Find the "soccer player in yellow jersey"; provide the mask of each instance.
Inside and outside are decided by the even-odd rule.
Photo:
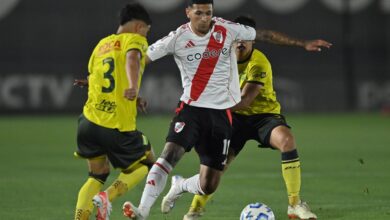
[[[272,70],[271,65],[266,56],[258,50],[253,48],[254,41],[239,41],[236,48],[242,100],[239,104],[232,108],[233,112],[233,133],[230,145],[228,159],[228,165],[232,162],[242,149],[247,141],[252,139],[258,141],[262,147],[269,147],[277,149],[281,152],[282,166],[282,172],[287,190],[288,198],[288,217],[292,219],[317,219],[316,215],[311,211],[306,203],[301,200],[300,195],[301,178],[300,161],[295,143],[294,138],[284,116],[280,114],[281,107],[278,101],[273,87]],[[189,212],[184,216],[184,220],[190,220],[199,219],[203,214],[204,207],[211,196],[206,196],[196,195],[193,200]],[[241,16],[235,19],[235,22],[256,28],[255,27],[255,21],[249,17]]]
[[[150,28],[151,20],[146,10],[139,4],[127,4],[120,12],[120,25],[116,33],[102,39],[93,50],[88,66],[89,75],[88,80],[88,99],[83,108],[83,113],[80,117],[78,123],[77,140],[78,148],[75,155],[87,159],[89,175],[87,180],[79,191],[75,214],[75,220],[85,220],[90,218],[94,204],[97,208],[96,220],[102,220],[109,219],[112,201],[133,187],[144,178],[154,161],[154,155],[150,143],[142,133],[136,129],[137,98],[142,75],[144,71],[146,52],[148,45],[146,38]],[[100,192],[110,172],[110,162],[114,168],[119,168],[121,172],[113,184],[104,191]]]

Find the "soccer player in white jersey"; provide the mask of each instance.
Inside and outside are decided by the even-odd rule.
[[[164,149],[160,156],[149,172],[139,206],[135,206],[130,202],[125,202],[123,209],[123,214],[131,219],[146,219],[149,215],[150,210],[154,203],[165,187],[168,175],[183,155],[194,147],[200,158],[200,169],[198,174],[186,179],[176,176],[172,177],[172,185],[170,190],[163,200],[161,206],[161,211],[166,214],[172,209],[176,200],[182,193],[187,192],[200,195],[206,195],[211,194],[217,189],[226,161],[230,139],[232,133],[230,108],[240,102],[241,98],[236,60],[233,45],[236,40],[259,40],[284,45],[300,46],[310,51],[319,51],[321,47],[330,47],[329,43],[323,40],[305,41],[293,39],[275,31],[256,30],[250,27],[227,21],[221,18],[212,17],[213,13],[213,0],[188,0],[188,6],[185,11],[190,22],[181,26],[177,30],[172,32],[149,47],[147,57],[150,61],[154,61],[169,54],[173,55],[181,74],[182,83],[184,90],[176,111],[176,115],[171,122]]]

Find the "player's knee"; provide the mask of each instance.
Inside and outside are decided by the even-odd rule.
[[[293,136],[291,135],[283,135],[278,142],[278,144],[277,148],[280,149],[281,152],[287,152],[295,149],[295,141]]]
[[[212,194],[216,191],[217,187],[217,185],[213,184],[207,184],[209,185],[204,185],[202,186],[201,184],[202,193],[203,191],[204,195],[208,195]]]
[[[163,152],[162,152],[160,157],[165,159],[167,161],[174,167],[184,154],[185,152],[184,148],[181,146],[171,142],[168,142],[165,146]]]
[[[200,187],[202,191],[205,195],[209,195],[215,192],[218,186],[219,181],[217,180],[210,180],[206,181],[208,180],[202,181],[201,179],[200,183]]]
[[[108,177],[110,173],[108,172],[100,174],[96,174],[91,172],[89,172],[89,176],[92,178],[93,178],[103,184],[104,184]]]

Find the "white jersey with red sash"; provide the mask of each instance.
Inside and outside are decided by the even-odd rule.
[[[231,107],[238,103],[241,99],[236,58],[234,51],[233,44],[236,40],[254,40],[256,35],[255,29],[219,18],[214,17],[212,20],[214,24],[210,31],[204,36],[200,37],[193,32],[189,23],[185,24],[150,46],[147,52],[148,57],[153,61],[170,54],[173,55],[181,74],[182,83],[184,90],[180,100],[188,104],[193,106],[217,109],[226,109]]]

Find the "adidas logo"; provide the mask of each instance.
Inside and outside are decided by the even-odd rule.
[[[195,44],[190,40],[189,40],[186,45],[185,48],[190,48],[195,46]]]
[[[154,180],[150,180],[146,182],[148,183],[146,184],[149,184],[155,186],[155,181]]]

